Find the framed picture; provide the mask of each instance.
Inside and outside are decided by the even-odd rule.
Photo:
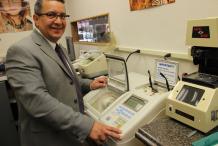
[[[19,32],[24,31],[31,30],[33,27],[31,19],[30,9],[29,0],[0,0],[0,33],[15,32]]]
[[[140,10],[147,8],[149,8],[163,5],[171,3],[173,3],[176,1],[174,0],[129,0],[130,8],[131,11]]]

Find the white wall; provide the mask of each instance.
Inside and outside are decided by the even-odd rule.
[[[25,31],[25,32],[9,33],[0,33],[0,58],[5,56],[7,52],[8,47],[12,44],[26,36],[30,34],[32,32],[30,31]],[[67,28],[66,29],[65,33],[60,41],[61,45],[62,43],[64,47],[65,45],[66,47],[65,36],[71,36],[71,30],[70,26],[69,22],[70,24],[70,19],[69,19]],[[34,9],[33,9],[35,1],[36,0],[29,0],[31,9],[31,16],[33,13]],[[67,12],[69,11],[67,10],[66,10]]]
[[[187,47],[185,44],[186,22],[190,19],[195,19],[209,17],[218,16],[218,12],[217,8],[218,4],[218,0],[176,0],[176,3],[165,5],[160,7],[147,9],[138,11],[130,11],[129,4],[129,0],[66,0],[66,7],[67,11],[71,16],[68,22],[68,25],[65,33],[61,41],[65,47],[65,36],[71,36],[71,31],[70,22],[72,21],[102,14],[109,13],[111,30],[114,34],[117,43],[117,47],[126,48],[159,50],[160,51],[164,50],[170,52],[178,52],[187,53]],[[130,70],[134,70],[143,73],[148,69],[152,70],[154,67],[154,56],[138,55],[140,56],[135,55],[130,58],[128,63]],[[25,32],[0,34],[0,57],[5,55],[8,47],[12,44],[30,33],[30,31]],[[192,65],[192,62],[182,60],[178,60],[180,63],[180,74],[184,72],[192,72],[198,69],[197,67]],[[95,46],[91,46],[76,44],[76,48],[78,51],[82,49],[99,48]],[[32,15],[33,13],[33,7],[35,0],[30,0]]]
[[[186,22],[190,19],[195,19],[218,16],[218,0],[178,0],[174,3],[154,8],[146,9],[138,11],[130,11],[129,4],[129,0],[67,0],[71,2],[70,5],[67,5],[70,11],[72,16],[72,20],[76,20],[93,16],[99,15],[105,13],[109,13],[110,17],[110,22],[111,30],[114,34],[117,42],[117,46],[124,48],[146,49],[161,50],[168,50],[174,52],[182,52],[187,53],[187,46],[185,46]]]
[[[116,42],[117,47],[121,48],[142,49],[147,49],[159,51],[172,52],[176,52],[181,53],[188,54],[188,48],[185,44],[186,26],[187,20],[204,18],[211,17],[218,17],[218,9],[217,11],[218,1],[216,0],[178,0],[174,3],[154,8],[146,9],[138,11],[130,11],[129,4],[129,0],[66,0],[70,3],[67,6],[71,16],[71,21],[73,21],[98,15],[106,13],[109,13],[110,17],[110,24],[111,30],[115,36]],[[130,71],[134,71],[139,72],[145,74],[149,68],[153,74],[155,65],[154,62],[155,56],[141,55],[134,55],[129,59],[128,66]],[[175,60],[179,62],[180,66],[179,74],[186,73],[184,72],[190,73],[196,71],[198,67],[193,65],[191,61],[181,60]],[[95,48],[99,48],[96,46],[89,46],[87,45],[75,44],[77,50]]]

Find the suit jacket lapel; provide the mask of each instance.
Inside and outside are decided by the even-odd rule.
[[[56,53],[52,48],[45,38],[42,36],[41,35],[38,31],[37,33],[37,29],[36,31],[35,29],[31,35],[33,39],[33,40],[46,55],[54,60],[67,74],[71,79],[71,75],[70,74],[60,59]]]

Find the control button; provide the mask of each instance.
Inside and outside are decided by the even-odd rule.
[[[74,103],[77,103],[77,99],[74,99]]]
[[[70,84],[73,85],[73,81],[70,81]]]

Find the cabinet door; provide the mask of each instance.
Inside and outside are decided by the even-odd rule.
[[[19,146],[19,140],[17,130],[15,124],[15,122],[13,118],[12,113],[10,106],[9,100],[6,87],[5,81],[0,81],[0,142],[2,146]]]

